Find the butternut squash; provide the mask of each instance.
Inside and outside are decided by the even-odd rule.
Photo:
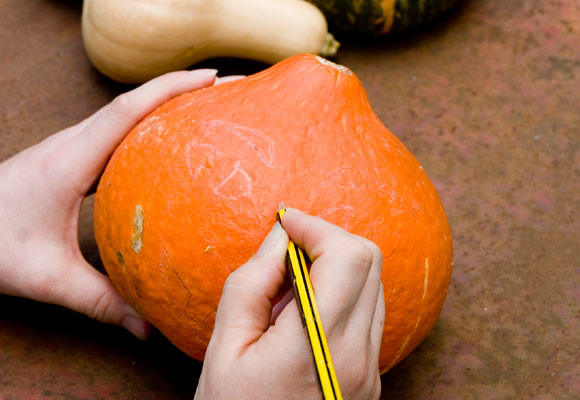
[[[140,83],[171,70],[183,69],[205,59],[216,57],[237,57],[251,59],[273,64],[297,53],[315,53],[330,57],[335,54],[339,44],[327,30],[327,23],[322,13],[314,5],[302,0],[85,0],[83,5],[82,32],[84,44],[89,57],[97,69],[114,80],[127,83]]]

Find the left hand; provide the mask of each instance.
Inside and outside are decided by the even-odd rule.
[[[122,95],[90,117],[76,125],[55,134],[0,164],[0,289],[0,293],[23,297],[64,306],[106,323],[119,324],[141,339],[147,336],[149,326],[137,312],[123,300],[108,278],[87,263],[80,251],[77,234],[80,209],[85,195],[96,182],[111,154],[130,129],[155,108],[176,95],[210,85],[215,81],[216,70],[196,70],[170,73],[153,80],[132,91]]]

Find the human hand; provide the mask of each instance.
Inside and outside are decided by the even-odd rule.
[[[282,287],[286,273],[285,258],[289,235],[295,243],[306,251],[312,261],[310,273],[317,303],[341,390],[345,399],[378,399],[381,388],[378,359],[383,331],[385,312],[384,294],[381,281],[382,255],[377,246],[368,240],[351,234],[318,218],[288,208],[283,218],[284,229],[277,223],[268,235],[256,255],[229,276],[224,287],[217,313],[214,330],[207,350],[195,400],[216,399],[320,399],[322,395],[317,380],[313,358],[294,299],[282,309],[276,319],[272,317],[272,301]]]
[[[78,218],[84,197],[97,180],[111,154],[130,129],[156,107],[178,94],[211,85],[215,81],[216,70],[196,70],[170,73],[153,80],[132,91],[119,96],[113,102],[79,124],[57,133],[0,164],[0,220],[2,224],[0,231],[0,293],[23,297],[64,306],[85,314],[102,322],[121,325],[138,337],[145,338],[150,327],[135,310],[122,299],[107,277],[96,270],[83,259],[78,242]]]

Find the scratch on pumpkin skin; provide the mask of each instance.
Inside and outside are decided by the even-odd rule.
[[[428,281],[429,269],[429,265],[428,258],[426,258],[425,261],[425,274],[424,285],[424,289],[422,297],[424,300],[427,292]]]
[[[182,278],[180,276],[177,271],[173,270],[174,273],[181,284],[187,293],[188,295],[188,299],[185,308],[182,315],[191,320],[197,325],[201,328],[203,325],[199,323],[199,321],[191,316],[187,313],[191,300],[192,296],[191,293],[184,283]]]
[[[209,313],[201,323],[197,318],[195,318],[188,314],[188,311],[193,298],[192,294],[186,286],[183,280],[177,272],[178,271],[172,270],[177,278],[187,293],[188,295],[188,299],[186,303],[185,309],[183,311],[182,316],[190,320],[200,328],[200,331],[203,331],[208,321],[213,314],[215,317],[215,310],[213,313]],[[193,333],[201,342],[207,341],[207,338],[202,337],[197,330],[194,330],[189,333]]]
[[[144,226],[144,213],[142,205],[137,205],[135,209],[133,220],[133,230],[134,232],[131,238],[131,247],[135,253],[139,254],[143,246],[142,237]]]
[[[384,371],[388,370],[393,367],[392,366],[396,364],[396,363],[407,347],[411,339],[415,333],[421,320],[421,316],[419,316],[415,325],[412,331],[405,339],[402,345],[397,352],[391,363]]]
[[[383,283],[383,287],[385,296],[385,304],[387,308],[392,302],[395,292],[394,281],[392,280],[388,280]]]

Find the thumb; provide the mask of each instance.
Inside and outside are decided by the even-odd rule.
[[[140,339],[145,339],[149,335],[150,326],[121,296],[107,277],[88,264],[88,262],[71,269],[67,278],[68,286],[62,294],[60,299],[55,299],[58,304],[87,315],[92,318],[104,323],[119,325],[123,327]]]
[[[269,327],[272,308],[272,301],[278,293],[284,282],[285,274],[285,256],[288,244],[288,236],[279,223],[276,223],[262,244],[257,253],[245,264],[232,273],[226,280],[218,308],[212,340],[216,341],[225,354],[238,354],[251,344],[257,341]]]

